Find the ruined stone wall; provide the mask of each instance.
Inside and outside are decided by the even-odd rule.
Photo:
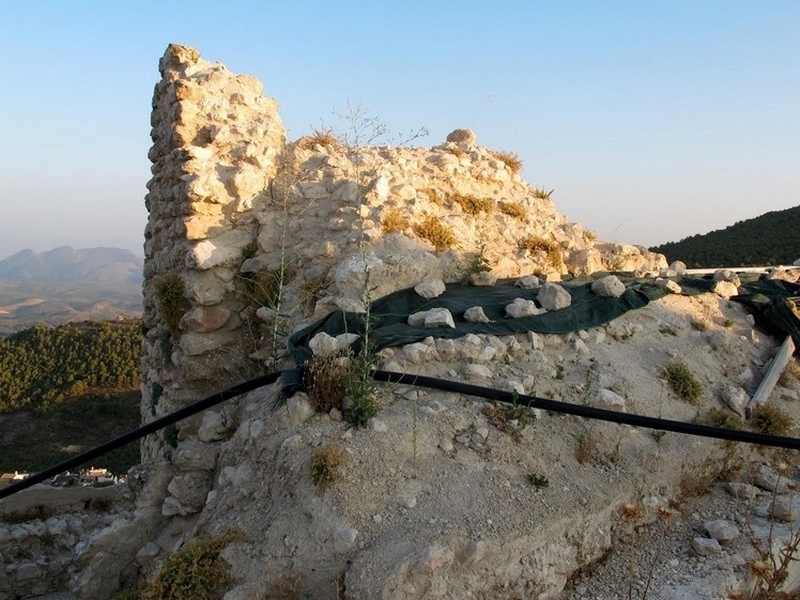
[[[150,217],[145,231],[144,304],[145,331],[142,390],[143,398],[142,414],[145,422],[166,414],[235,380],[247,360],[246,335],[240,314],[246,303],[237,289],[237,276],[243,250],[254,243],[259,225],[253,208],[265,194],[284,146],[285,135],[275,101],[262,95],[261,83],[251,77],[232,74],[223,65],[206,62],[193,48],[171,45],[159,63],[162,78],[155,88],[151,123],[153,145],[148,156],[153,164],[146,202]],[[143,459],[160,456],[165,449],[164,435],[153,437],[143,443]],[[197,428],[197,423],[184,423],[182,432],[168,431],[166,445],[174,445],[176,433],[184,438]]]
[[[568,273],[583,274],[606,268],[649,271],[666,265],[663,257],[632,246],[599,243],[591,232],[557,212],[547,191],[530,187],[522,178],[516,156],[479,146],[471,130],[455,130],[444,143],[427,148],[365,147],[323,132],[287,144],[275,102],[263,96],[259,82],[201,59],[193,48],[171,45],[160,63],[162,78],[155,88],[152,119],[152,179],[149,184],[144,293],[146,338],[143,349],[142,420],[149,421],[285,360],[285,340],[289,332],[334,310],[363,311],[365,301],[427,280],[462,281],[477,267],[492,269],[480,285],[490,285],[494,278],[535,274],[553,281]],[[201,507],[215,462],[203,444],[220,438],[231,424],[222,411],[185,421],[143,442],[143,459],[202,454],[202,460],[188,460],[187,472],[177,475],[168,512],[184,514]],[[369,140],[372,120],[355,120],[350,126]]]

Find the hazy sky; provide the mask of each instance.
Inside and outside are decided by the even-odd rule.
[[[594,230],[601,239],[651,245],[721,228],[742,219],[800,204],[800,8],[799,1],[557,1],[473,2],[466,0],[223,2],[178,1],[72,2],[0,0],[0,113],[3,117],[0,150],[0,258],[26,247],[43,250],[66,244],[84,247],[113,244],[140,252],[146,216],[143,200],[149,176],[149,113],[158,62],[170,42],[195,46],[207,60],[223,62],[232,72],[253,74],[263,82],[265,93],[277,99],[290,140],[308,133],[350,102],[363,105],[396,133],[424,126],[431,132],[419,145],[436,146],[456,127],[472,127],[480,145],[516,152],[524,161],[523,176],[530,184],[555,189],[553,199],[560,212]]]

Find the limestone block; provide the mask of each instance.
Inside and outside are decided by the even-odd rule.
[[[728,299],[734,296],[738,295],[738,290],[737,286],[733,283],[729,281],[723,280],[717,280],[713,286],[712,291],[724,299]]]
[[[185,314],[181,322],[181,328],[192,332],[201,333],[206,333],[218,330],[225,326],[229,322],[231,315],[231,311],[225,308],[216,306],[202,306],[196,307]]]
[[[313,336],[309,342],[309,347],[314,355],[323,358],[331,356],[337,353],[340,349],[340,345],[337,339],[324,332],[319,332]]]
[[[294,426],[298,425],[306,421],[313,416],[315,412],[308,399],[308,396],[304,393],[298,392],[288,399],[286,404],[290,421]]]
[[[476,306],[470,308],[465,311],[464,315],[464,319],[469,322],[482,323],[488,323],[490,322],[489,318],[485,315],[483,308],[480,306]]]
[[[424,281],[414,287],[415,292],[422,297],[429,299],[439,297],[446,289],[444,282],[440,279],[434,279],[430,280]]]
[[[228,426],[227,421],[220,413],[212,410],[208,410],[203,415],[202,423],[198,431],[198,437],[203,442],[212,442],[219,441],[225,438]]]
[[[425,317],[423,325],[426,327],[434,327],[455,328],[453,317],[449,310],[445,308],[434,308],[427,311]]]
[[[426,316],[428,311],[419,311],[408,316],[407,321],[408,325],[415,327],[420,327],[424,326]]]
[[[664,278],[657,278],[655,281],[655,285],[664,289],[671,293],[679,294],[682,293],[682,289],[680,285],[674,281]]]
[[[736,287],[740,286],[741,284],[740,278],[738,276],[735,272],[727,269],[718,269],[713,275],[713,281],[724,281],[732,283]]]
[[[718,556],[721,552],[721,548],[717,540],[708,538],[698,537],[694,537],[691,542],[692,547],[698,555],[706,557],[709,556]]]
[[[601,253],[595,248],[584,249],[570,252],[565,262],[568,270],[576,275],[587,275],[604,269],[603,259]]]
[[[358,534],[358,530],[353,528],[343,528],[334,529],[333,540],[334,553],[341,554],[346,553],[354,548],[356,539]]]
[[[206,444],[197,440],[189,440],[180,443],[177,449],[173,453],[172,458],[174,465],[183,471],[210,471],[215,468],[219,450],[218,445]]]
[[[685,263],[681,261],[675,261],[669,265],[668,269],[672,271],[677,275],[683,275],[686,271],[687,267]]]
[[[234,229],[213,238],[204,240],[196,244],[187,258],[187,266],[205,270],[219,266],[232,266],[237,265],[242,261],[242,250],[254,240],[251,231],[240,229]]]
[[[616,275],[609,275],[594,281],[591,286],[592,292],[598,296],[616,298],[622,296],[626,289],[624,284]]]
[[[571,297],[568,291],[560,285],[547,282],[542,285],[537,297],[538,301],[545,310],[558,310],[567,307],[571,304]]]
[[[740,386],[729,384],[722,389],[722,398],[727,406],[741,417],[744,418],[746,413],[746,408],[750,400],[750,398],[746,391]]]
[[[423,572],[430,573],[452,564],[455,558],[453,550],[448,547],[434,545],[424,548],[420,553],[417,560],[416,567]]]
[[[263,171],[248,165],[243,165],[233,176],[230,181],[230,186],[235,196],[241,199],[251,199],[264,191],[267,185],[265,174]]]
[[[492,379],[494,375],[490,369],[484,365],[480,364],[468,364],[464,369],[464,375],[469,379]]]
[[[183,219],[186,239],[191,240],[202,240],[208,237],[221,234],[225,228],[225,222],[215,215],[210,217],[202,214],[196,214]]]
[[[625,399],[611,390],[605,389],[598,389],[594,396],[594,404],[599,408],[621,412],[626,412],[626,408]]]
[[[186,332],[181,335],[179,345],[180,348],[186,356],[197,356],[209,353],[218,349],[234,345],[236,345],[240,338],[238,332],[218,331],[216,332],[206,333]]]
[[[336,336],[336,340],[338,344],[340,351],[345,351],[353,345],[360,337],[358,334],[352,333],[344,333]]]
[[[727,546],[733,544],[738,538],[740,534],[739,530],[731,523],[722,519],[705,522],[704,526],[710,537],[718,541],[721,546]]]
[[[435,347],[419,342],[405,345],[402,350],[404,358],[409,362],[413,364],[420,364],[438,358]]]
[[[519,278],[513,286],[525,289],[538,289],[541,285],[541,281],[536,275],[530,275]]]
[[[521,298],[515,298],[511,304],[506,305],[505,310],[508,316],[514,318],[518,318],[543,314],[548,311],[543,308],[539,308],[534,301]]]
[[[495,285],[497,278],[491,271],[480,271],[479,272],[471,273],[468,278],[470,285],[478,287],[490,287]]]
[[[391,187],[391,191],[392,195],[400,200],[406,201],[415,199],[417,195],[417,191],[412,185],[408,184],[402,184]]]
[[[173,478],[168,487],[168,491],[180,504],[189,513],[199,512],[205,504],[206,497],[212,485],[212,478],[211,473],[203,471],[193,471],[180,474]]]
[[[446,141],[452,143],[463,143],[473,145],[476,143],[476,138],[475,134],[472,130],[464,128],[465,129],[455,129],[447,135]]]

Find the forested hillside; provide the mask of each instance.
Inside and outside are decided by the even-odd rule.
[[[39,325],[0,339],[0,413],[23,408],[45,411],[55,405],[91,392],[132,390],[137,387],[139,381],[141,346],[141,326],[139,320],[90,322],[73,323],[53,328]]]
[[[702,235],[694,235],[677,242],[672,242],[650,248],[651,251],[662,253],[666,256],[669,262],[680,260],[692,268],[702,268],[744,266],[789,265],[800,257],[800,206],[785,210],[769,212],[759,217],[738,222],[724,229],[715,231]]]

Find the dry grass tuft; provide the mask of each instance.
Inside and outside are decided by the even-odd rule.
[[[295,147],[302,150],[312,150],[319,146],[331,150],[341,148],[342,144],[330,129],[324,129],[322,130],[314,130],[311,135],[302,137],[295,142]]]
[[[524,220],[527,215],[527,211],[520,203],[514,202],[500,202],[498,205],[500,212],[518,220]]]
[[[323,357],[316,356],[307,363],[304,378],[304,384],[308,397],[309,402],[316,411],[326,413],[335,408],[340,409],[347,390],[348,380],[350,376],[349,362],[348,358],[339,356]]]
[[[443,252],[453,247],[456,243],[457,239],[451,229],[444,225],[435,217],[429,216],[423,222],[413,225],[413,230],[415,234],[431,243],[438,252]]]
[[[563,258],[561,246],[557,242],[537,236],[531,235],[520,240],[518,244],[521,249],[526,250],[532,254],[536,254],[540,252],[545,252],[547,262],[550,266],[557,267],[562,264]]]
[[[753,409],[750,420],[750,424],[756,431],[770,435],[783,436],[788,434],[793,428],[794,424],[792,419],[789,415],[779,408],[770,404],[760,404]]]
[[[310,476],[312,481],[320,492],[324,492],[327,488],[339,478],[339,469],[347,459],[348,456],[345,450],[334,444],[330,444],[321,449],[317,450],[312,454],[311,461],[311,471]]]
[[[450,200],[461,206],[464,212],[472,216],[477,216],[481,213],[491,213],[494,208],[494,201],[487,198],[481,198],[471,195],[463,195],[459,193],[455,193],[450,196]]]
[[[521,170],[523,166],[522,161],[517,154],[501,150],[499,151],[493,151],[492,154],[495,158],[502,161],[513,174],[518,174]]]
[[[402,231],[406,229],[410,226],[409,222],[401,210],[393,208],[386,211],[381,222],[382,228],[385,233],[390,233],[396,231]]]
[[[531,190],[532,195],[536,198],[544,200],[550,200],[552,194],[555,190],[547,190],[544,188],[536,187],[532,187]]]
[[[582,466],[593,461],[597,448],[597,441],[587,432],[581,432],[575,436],[578,444],[574,454],[576,459]]]

